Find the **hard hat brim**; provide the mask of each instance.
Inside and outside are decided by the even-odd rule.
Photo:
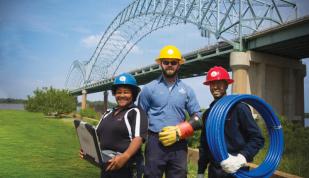
[[[211,81],[206,81],[202,83],[205,85],[211,85],[209,84],[213,81],[219,81],[217,80],[209,80]],[[231,84],[235,81],[232,79],[221,79],[227,81],[228,84]]]
[[[138,94],[141,90],[140,87],[134,85],[128,84],[113,84],[111,87],[111,89],[114,93],[116,91],[118,87],[125,86],[127,86],[133,90],[136,90]]]
[[[158,58],[160,57],[156,58],[156,60],[155,60],[157,64],[161,64],[161,60],[164,59],[175,59],[179,61],[179,64],[184,64],[185,63],[185,59],[183,58],[178,59],[180,58]]]

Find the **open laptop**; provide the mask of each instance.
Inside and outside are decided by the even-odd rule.
[[[83,158],[98,167],[102,167],[104,163],[111,159],[115,156],[120,153],[112,151],[113,150],[103,150],[103,152],[100,148],[100,142],[99,142],[95,127],[85,122],[78,120],[74,120],[74,123],[76,130],[77,135],[79,139],[80,144],[80,148],[83,150],[84,156]]]

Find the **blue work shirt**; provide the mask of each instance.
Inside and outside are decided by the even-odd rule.
[[[145,85],[142,90],[139,97],[139,106],[147,113],[149,121],[149,130],[153,132],[160,132],[163,127],[168,126],[174,126],[185,120],[185,111],[187,111],[191,117],[195,112],[201,118],[201,110],[193,90],[179,79],[176,80],[173,86],[170,86],[172,90],[169,90],[169,87],[162,74],[159,78]]]

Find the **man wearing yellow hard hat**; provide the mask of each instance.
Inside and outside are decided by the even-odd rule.
[[[162,177],[164,172],[166,178],[183,178],[187,176],[187,143],[186,139],[193,134],[194,130],[201,128],[201,111],[194,92],[191,88],[178,78],[178,73],[181,65],[185,62],[179,50],[175,46],[169,45],[161,49],[159,56],[155,61],[161,66],[162,74],[158,78],[147,84],[143,88],[139,97],[139,106],[146,112],[149,119],[148,138],[145,150],[145,169],[144,173],[146,178],[157,178]],[[185,121],[185,112],[187,111],[191,117],[189,121]]]

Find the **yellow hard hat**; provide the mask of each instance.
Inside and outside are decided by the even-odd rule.
[[[178,59],[179,63],[182,64],[186,61],[183,59],[181,54],[178,48],[172,45],[168,45],[164,47],[163,47],[160,52],[159,56],[156,60],[156,61],[159,65],[161,61],[161,59]]]

